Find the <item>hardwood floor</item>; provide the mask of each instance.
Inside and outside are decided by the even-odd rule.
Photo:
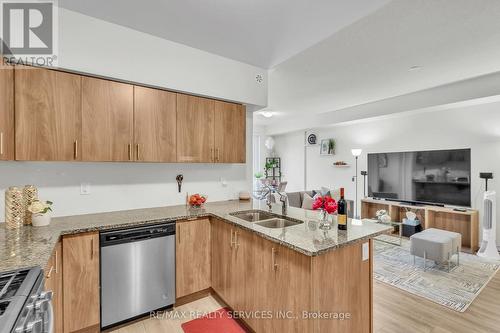
[[[408,332],[417,333],[488,333],[500,331],[500,277],[498,273],[486,287],[465,313],[459,313],[448,309],[444,307],[379,282],[374,281],[374,333],[404,333]],[[163,332],[182,333],[181,324],[191,319],[152,319],[148,318],[112,332],[117,333],[158,333]],[[219,303],[213,297],[209,296],[193,302],[176,308],[177,311],[193,311],[212,312],[224,306]]]
[[[402,291],[398,289],[379,282],[374,281],[374,333],[401,333],[405,332],[420,333],[483,333],[500,332],[500,276],[498,272],[471,305],[464,313],[459,313],[429,301]]]

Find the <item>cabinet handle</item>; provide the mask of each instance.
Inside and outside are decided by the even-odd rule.
[[[181,229],[179,226],[178,231],[178,241],[180,245],[181,242]]]
[[[140,144],[136,144],[136,154],[137,160],[140,160]]]
[[[231,228],[231,236],[230,243],[230,247],[233,248],[233,231]]]
[[[46,276],[46,279],[49,279],[51,277],[54,267],[55,266],[51,266],[50,270],[49,271]]]
[[[210,150],[211,157],[209,158],[211,158],[211,162],[214,162],[214,150],[212,147]]]
[[[2,132],[0,132],[0,155],[3,155],[4,154],[3,147],[3,137],[4,133]]]
[[[92,237],[91,242],[91,251],[90,255],[91,253],[90,257],[92,261],[94,257],[94,240]]]
[[[74,158],[75,160],[78,159],[78,140],[75,140],[74,143]]]
[[[55,254],[55,273],[58,274],[58,252],[56,249]]]
[[[237,249],[239,247],[238,238],[238,231],[235,231],[234,234],[234,245]]]
[[[131,160],[132,160],[132,145],[130,144],[128,144],[128,159]]]
[[[220,160],[220,152],[219,148],[216,148],[216,162],[219,162]]]
[[[277,262],[276,261],[276,250],[273,246],[272,251],[272,266],[273,270],[277,270],[278,266]]]

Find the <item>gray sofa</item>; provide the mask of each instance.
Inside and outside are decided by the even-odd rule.
[[[306,193],[312,197],[312,191],[301,191],[299,192],[288,192],[286,193],[288,198],[289,206],[301,208],[303,203],[304,193]],[[354,201],[350,200],[346,200],[347,204],[347,213],[348,217],[352,218],[354,215]],[[340,199],[334,196],[333,195],[334,199],[338,201]]]

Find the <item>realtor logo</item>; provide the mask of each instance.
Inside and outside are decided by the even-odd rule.
[[[4,1],[0,0],[2,24],[1,25],[1,44],[2,48],[0,52],[6,56],[14,56],[17,62],[27,62],[40,64],[43,59],[42,65],[52,65],[52,60],[55,60],[56,41],[57,37],[56,30],[56,17],[54,1],[34,1],[28,2],[14,1]],[[20,56],[29,56],[31,57],[20,58]],[[48,57],[51,57],[51,62],[48,61]]]

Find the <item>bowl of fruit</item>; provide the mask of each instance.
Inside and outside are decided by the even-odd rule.
[[[189,205],[194,208],[199,208],[203,206],[207,199],[207,197],[206,195],[202,195],[197,193],[190,196],[188,200]]]

